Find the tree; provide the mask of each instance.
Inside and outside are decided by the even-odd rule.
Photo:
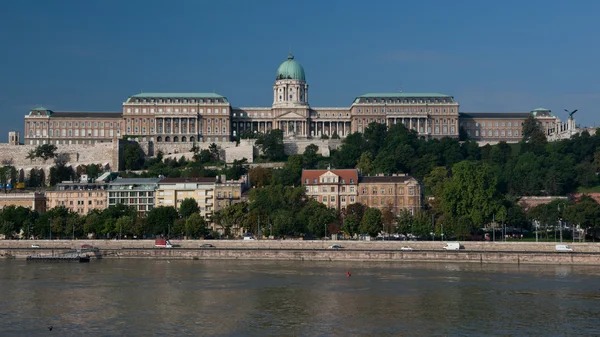
[[[178,217],[177,211],[174,207],[170,206],[159,206],[161,207],[156,207],[150,210],[147,215],[146,220],[148,228],[156,235],[170,235],[170,229],[174,222]]]
[[[266,186],[270,184],[272,174],[270,169],[260,166],[256,166],[258,167],[250,168],[248,173],[249,177],[250,183],[253,187],[262,187]]]
[[[17,173],[16,167],[8,165],[10,166],[4,166],[0,167],[0,184],[2,184],[2,189],[3,187],[5,194],[6,192],[8,183],[10,182],[13,186],[16,183]]]
[[[310,233],[316,236],[322,236],[326,235],[325,230],[332,223],[336,220],[336,213],[334,209],[330,208],[315,200],[310,200],[302,209],[299,213],[297,219],[299,224],[306,224],[306,230]],[[327,233],[330,233],[329,229]]]
[[[376,236],[383,229],[382,226],[381,211],[376,208],[368,208],[365,212],[362,220],[360,224],[359,230],[361,233],[365,233],[372,237]]]
[[[191,237],[195,238],[208,235],[209,231],[206,222],[202,216],[198,213],[192,213],[187,219],[185,223],[185,234],[187,237]]]
[[[56,153],[57,148],[55,145],[51,144],[44,144],[37,146],[33,155],[33,158],[41,158],[45,162],[49,159],[54,158],[56,155],[55,151]],[[27,156],[27,159],[32,159],[32,154],[30,151]]]
[[[228,168],[224,169],[224,172],[227,178],[235,180],[239,180],[242,176],[246,174],[248,170],[248,163],[246,158],[243,158],[240,160],[235,159],[233,162]]]
[[[393,212],[392,211],[391,207],[387,206],[382,209],[381,214],[381,218],[383,226],[384,231],[389,234],[395,232],[395,216]]]
[[[199,150],[200,152],[200,148],[197,144],[196,141],[194,141],[192,146],[189,151],[193,153],[194,153],[194,155],[198,154]]]
[[[458,219],[466,215],[474,225],[481,225],[485,221],[491,218],[492,214],[496,209],[499,198],[497,188],[497,178],[491,172],[489,165],[475,162],[466,161],[462,161],[452,167],[452,177],[448,179],[444,185],[441,202],[443,211],[454,218]]]
[[[219,161],[220,159],[220,150],[219,146],[215,143],[211,143],[208,149],[210,153],[213,160],[215,161]]]
[[[360,221],[357,215],[358,214],[350,214],[346,216],[345,215],[342,227],[342,229],[347,235],[352,236],[353,236],[359,232]]]
[[[331,139],[340,139],[340,137],[337,132],[338,131],[333,131],[332,136],[331,134]]]
[[[347,206],[344,212],[346,218],[347,217],[351,215],[355,215],[359,223],[362,221],[365,212],[367,208],[368,207],[360,203],[355,203]]]
[[[200,212],[199,211],[199,207],[197,201],[193,198],[185,198],[181,203],[179,211],[181,218],[186,219],[192,215],[192,214]]]
[[[31,164],[33,160],[37,158],[36,155],[36,150],[34,149],[30,149],[32,150],[29,150],[27,155],[26,158],[30,160],[30,162]]]
[[[406,235],[412,232],[412,228],[413,218],[412,214],[407,209],[403,209],[399,214],[397,218],[398,232]]]
[[[372,152],[365,152],[361,154],[361,155],[357,165],[356,166],[357,169],[359,169],[362,175],[370,175],[374,173],[375,169],[374,165],[373,164],[373,157],[371,153]]]
[[[93,212],[89,214],[88,214],[85,219],[83,230],[85,234],[92,234],[95,236],[101,233],[103,226],[104,219],[103,218],[100,212]]]
[[[199,161],[202,163],[208,163],[213,161],[213,156],[209,150],[208,149],[204,149],[200,151],[200,153],[194,156],[195,160]]]
[[[247,202],[241,202],[232,204],[216,212],[215,213],[212,218],[216,225],[221,226],[223,230],[224,236],[231,236],[231,229],[234,227],[239,228],[250,227],[252,224],[247,223],[248,215],[249,208]]]
[[[144,156],[143,152],[138,143],[127,143],[124,147],[123,153],[124,165],[125,170],[138,170],[143,167],[144,161]]]
[[[257,146],[260,148],[263,154],[268,160],[275,161],[285,158],[284,146],[283,139],[283,131],[279,129],[273,129],[265,134],[259,134],[255,144]]]
[[[303,153],[303,168],[308,169],[312,169],[316,168],[316,165],[318,161],[318,150],[319,150],[318,146],[314,144],[309,144],[305,149]]]

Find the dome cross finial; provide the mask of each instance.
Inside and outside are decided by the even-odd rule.
[[[294,58],[292,51],[292,50],[291,46],[289,52],[287,59],[289,60],[293,60]]]

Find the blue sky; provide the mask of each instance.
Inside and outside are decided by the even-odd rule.
[[[233,106],[270,106],[276,69],[292,48],[295,58],[305,67],[311,106],[349,106],[356,96],[369,92],[439,92],[455,96],[463,112],[501,112],[528,111],[541,106],[549,108],[561,118],[566,119],[565,109],[580,109],[576,116],[578,124],[600,125],[597,109],[600,102],[599,62],[600,58],[600,1],[470,1],[349,1],[219,0],[128,1],[124,0],[53,1],[5,0],[0,3],[0,119],[0,140],[5,141],[8,130],[23,128],[23,117],[31,108],[41,105],[56,111],[118,111],[128,96],[141,92],[215,92],[227,96]]]

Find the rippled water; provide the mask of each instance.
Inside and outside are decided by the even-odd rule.
[[[511,335],[546,336],[569,335],[600,335],[600,267],[488,265],[437,263],[415,264],[326,262],[235,261],[93,260],[90,264],[67,263],[28,263],[24,261],[0,261],[0,336],[73,336],[77,335],[108,336],[192,335],[199,336],[452,336]],[[345,275],[347,268],[352,272],[351,278]]]

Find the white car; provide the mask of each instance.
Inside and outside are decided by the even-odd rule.
[[[404,246],[399,249],[402,251],[413,251],[413,248],[412,248],[408,246]]]
[[[330,249],[342,249],[343,247],[341,245],[335,244],[328,247]]]
[[[38,244],[33,244],[32,243],[31,248],[40,248],[42,247]]]

